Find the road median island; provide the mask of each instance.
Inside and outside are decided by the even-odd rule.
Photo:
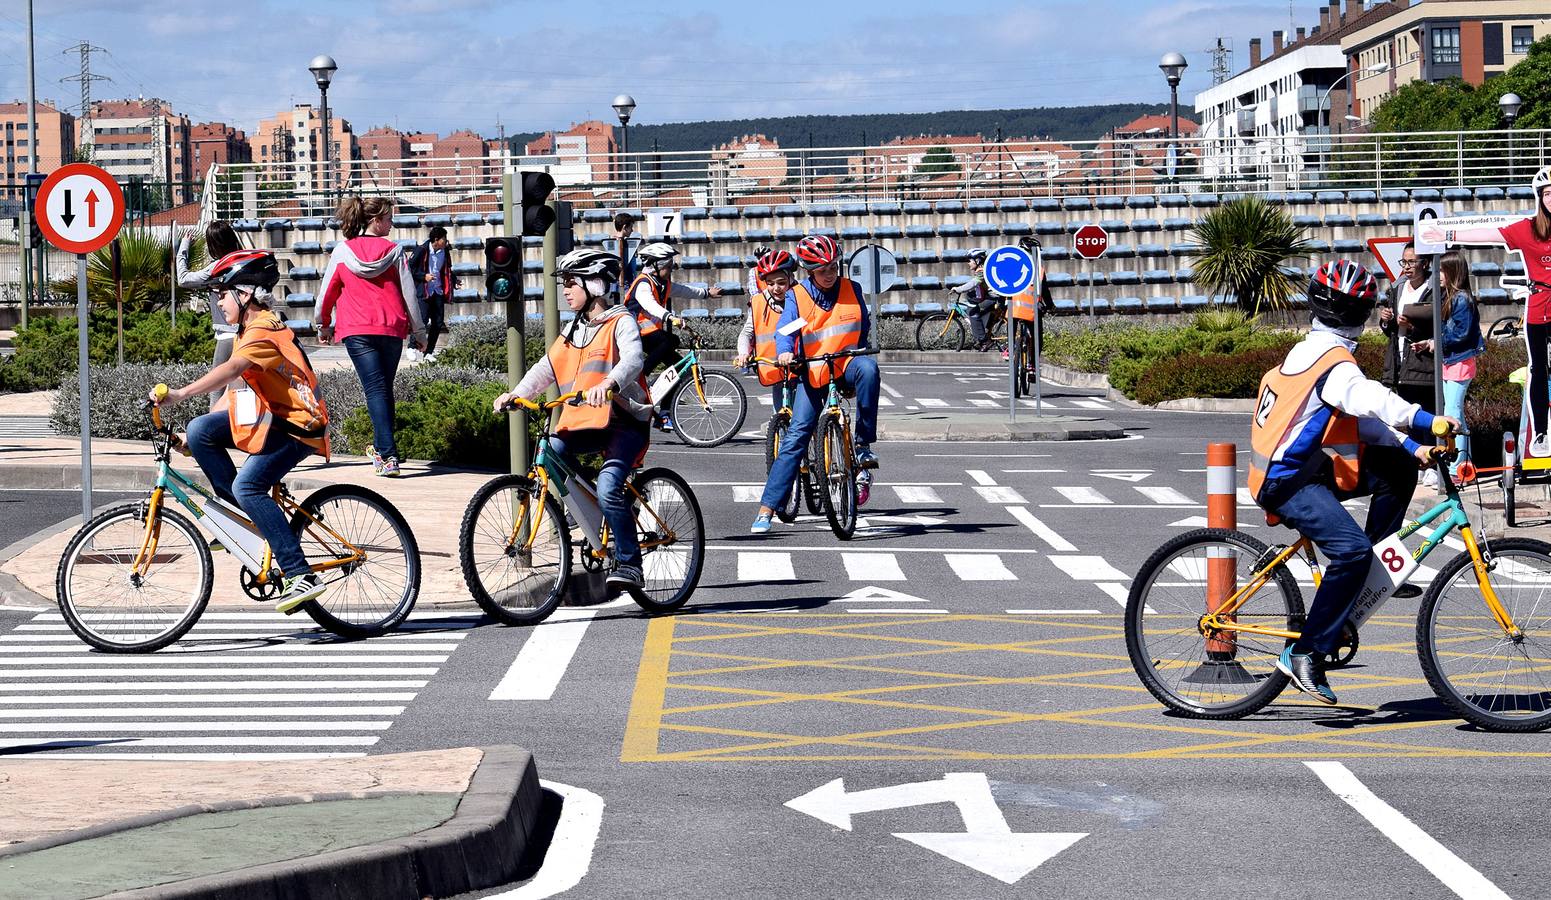
[[[539,831],[542,794],[533,757],[526,750],[506,745],[345,759],[272,762],[137,761],[132,767],[81,758],[10,760],[0,764],[10,800],[0,840],[21,842],[0,848],[8,895],[44,900],[112,895],[129,900],[213,898],[251,900],[325,896],[339,900],[419,900],[493,887],[519,878],[529,841]]]

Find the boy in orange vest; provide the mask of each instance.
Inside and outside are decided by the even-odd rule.
[[[1395,429],[1431,430],[1435,417],[1364,375],[1352,353],[1378,297],[1377,282],[1361,265],[1344,260],[1324,264],[1311,279],[1307,294],[1313,321],[1311,331],[1262,381],[1253,422],[1249,489],[1258,505],[1313,541],[1328,562],[1297,641],[1285,649],[1276,665],[1298,689],[1329,705],[1337,701],[1325,675],[1325,660],[1337,649],[1352,606],[1365,581],[1371,564],[1373,545],[1397,531],[1416,487],[1418,468],[1432,464],[1431,444],[1423,445]],[[1365,529],[1359,529],[1341,502],[1372,495]],[[1457,421],[1437,416],[1457,431]]]
[[[237,251],[222,258],[211,270],[208,286],[219,293],[220,312],[239,329],[231,358],[189,385],[150,400],[168,406],[241,380],[245,385],[227,393],[214,411],[190,422],[186,445],[219,497],[239,506],[268,541],[275,563],[284,574],[283,590],[275,609],[287,615],[322,595],[326,586],[310,569],[298,539],[270,491],[302,460],[315,452],[328,459],[327,410],[319,393],[317,378],[290,329],[269,309],[270,293],[280,276],[273,254],[258,251]],[[227,451],[236,448],[250,455],[238,473]]]

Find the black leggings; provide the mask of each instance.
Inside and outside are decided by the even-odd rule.
[[[1548,399],[1547,346],[1551,336],[1551,324],[1526,324],[1525,328],[1528,347],[1529,367],[1528,389],[1530,410],[1533,423],[1533,436],[1547,433]]]
[[[677,351],[681,344],[677,335],[663,328],[641,338],[644,360],[642,371],[644,375],[650,375],[659,364],[671,359],[674,364],[682,361],[682,357]]]

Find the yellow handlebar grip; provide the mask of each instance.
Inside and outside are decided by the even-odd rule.
[[[170,391],[169,387],[164,383],[159,383],[152,389],[158,402],[166,398],[166,397]]]
[[[1432,423],[1431,430],[1434,436],[1441,437],[1447,436],[1450,432],[1450,423],[1440,417],[1434,419]]]

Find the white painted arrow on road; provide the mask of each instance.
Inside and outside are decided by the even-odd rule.
[[[864,529],[882,525],[928,526],[947,525],[947,519],[920,515],[906,515],[900,516],[888,515],[860,516],[857,521],[857,527]]]
[[[1139,482],[1147,478],[1152,473],[1140,471],[1114,472],[1093,471],[1092,473],[1095,477],[1099,477],[1123,481],[1133,483]]]
[[[852,816],[862,813],[940,803],[954,803],[965,822],[965,832],[927,833],[897,833],[893,835],[922,847],[1009,884],[1014,884],[1040,865],[1087,835],[1087,833],[1012,833],[992,794],[985,773],[948,773],[941,779],[852,792],[847,792],[840,777],[788,802],[787,806],[844,830],[852,830]]]

